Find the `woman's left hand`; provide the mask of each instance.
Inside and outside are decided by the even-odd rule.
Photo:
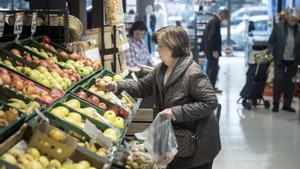
[[[173,113],[171,109],[172,108],[169,108],[164,110],[160,113],[168,119],[172,119],[173,117]]]

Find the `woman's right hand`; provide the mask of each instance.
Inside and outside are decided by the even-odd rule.
[[[117,83],[114,81],[110,82],[109,81],[106,85],[106,89],[107,91],[111,91],[115,92],[117,87]]]

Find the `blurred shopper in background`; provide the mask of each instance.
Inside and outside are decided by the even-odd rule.
[[[148,29],[145,39],[147,45],[150,53],[152,54],[155,50],[155,47],[151,40],[151,37],[154,31],[155,31],[156,23],[157,23],[157,19],[154,13],[152,5],[148,5],[145,9],[146,16],[145,14],[144,18],[144,22],[145,22]]]
[[[163,27],[167,26],[167,14],[165,8],[161,5],[163,4],[159,3],[154,6],[155,10],[155,14],[157,19],[155,30],[157,30]]]
[[[125,59],[129,70],[132,71],[136,72],[141,70],[146,73],[152,71],[154,64],[154,63],[146,45],[144,41],[144,36],[146,35],[147,31],[147,27],[144,22],[145,21],[136,21],[132,26],[130,30],[129,29],[128,41],[129,45],[129,49],[125,51]]]
[[[287,14],[286,20],[275,25],[271,35],[269,39],[269,53],[273,54],[275,63],[274,67],[273,96],[273,105],[272,112],[279,112],[279,104],[282,92],[284,93],[284,104],[282,109],[289,112],[295,112],[295,109],[291,107],[291,101],[292,103],[294,85],[292,79],[295,75],[297,71],[297,66],[300,62],[300,27],[297,23],[299,17],[295,9],[290,9]]]
[[[206,56],[208,62],[207,69],[207,73],[216,93],[221,93],[222,91],[218,89],[215,85],[216,85],[217,76],[218,74],[219,66],[218,61],[219,63],[219,58],[221,55],[222,44],[221,31],[220,33],[221,26],[221,22],[224,21],[228,20],[230,17],[229,11],[226,9],[221,9],[218,14],[211,19],[207,25],[204,32],[202,45],[202,49],[204,52]]]

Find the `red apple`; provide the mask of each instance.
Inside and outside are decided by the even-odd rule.
[[[129,113],[125,110],[121,108],[120,108],[119,112],[119,116],[124,117],[122,118],[127,118],[129,115]]]
[[[11,80],[21,80],[19,75],[15,74],[11,73],[13,74],[10,74]]]
[[[49,58],[49,59],[46,60],[46,61],[49,65],[54,64],[54,60],[53,60]]]
[[[41,60],[39,63],[39,65],[47,68],[49,64],[44,60]]]
[[[80,98],[87,99],[88,96],[86,92],[80,91],[81,92],[77,92],[76,95],[80,97]]]
[[[9,74],[3,74],[5,73],[1,74],[1,77],[4,85],[9,85],[11,81],[11,76],[10,78]]]
[[[69,58],[73,60],[78,60],[79,59],[79,55],[75,53],[73,53],[69,55]]]
[[[21,57],[20,51],[17,49],[11,49],[10,52],[11,53],[16,56]]]
[[[38,60],[33,60],[32,63],[36,65],[39,65],[40,61]]]
[[[0,74],[7,74],[8,73],[7,69],[0,67]]]
[[[97,105],[104,110],[107,110],[108,108],[108,106],[104,103],[102,102]]]
[[[90,95],[87,99],[88,101],[96,105],[98,105],[100,102],[98,98],[99,97],[97,97],[93,95],[91,97]]]
[[[59,54],[64,57],[67,58],[69,58],[69,56],[66,52],[62,51],[59,53]]]
[[[10,84],[16,91],[22,91],[23,89],[23,84],[21,79],[16,79],[18,78],[14,79],[13,79]]]
[[[118,116],[119,112],[119,108],[115,106],[112,107],[108,110],[110,110],[114,111]]]
[[[86,66],[92,66],[93,63],[92,62],[89,58],[87,58],[84,63]]]
[[[50,42],[50,38],[47,36],[43,36],[42,40],[42,44],[43,43],[49,44]]]

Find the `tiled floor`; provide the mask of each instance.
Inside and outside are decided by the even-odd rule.
[[[245,64],[243,57],[223,57],[220,61],[221,67],[219,77],[218,88],[223,89],[223,93],[218,96],[219,101],[222,105],[222,112],[220,121],[220,125],[222,145],[222,149],[216,159],[215,158],[213,169],[300,169],[300,121],[297,121],[298,113],[294,114],[282,111],[276,114],[272,114],[271,110],[267,110],[262,107],[255,108],[250,111],[244,110],[241,105],[237,104],[237,100],[239,97],[239,93],[245,82]],[[295,97],[293,105],[298,111],[298,100]],[[271,97],[267,99],[271,101]]]

